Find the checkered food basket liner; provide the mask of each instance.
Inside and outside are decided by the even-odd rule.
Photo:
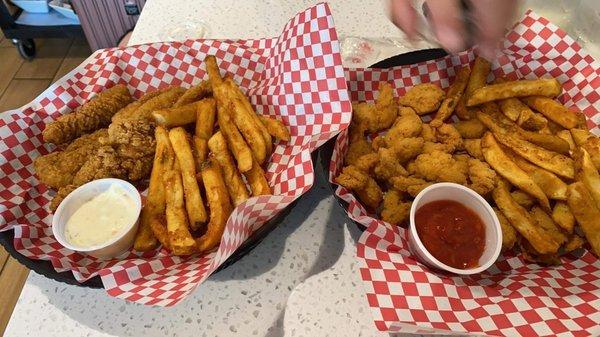
[[[347,126],[350,120],[351,110],[339,50],[339,45],[330,10],[326,4],[318,4],[297,15],[288,23],[279,38],[239,41],[190,40],[185,42],[157,43],[118,49],[100,50],[29,104],[20,109],[7,112],[0,116],[0,230],[15,230],[14,246],[22,254],[33,259],[49,260],[57,271],[71,271],[79,282],[99,274],[109,295],[144,304],[170,306],[180,301],[220,266],[248,237],[251,233],[312,187],[314,177],[310,153]],[[141,255],[132,253],[122,260],[102,261],[70,251],[60,246],[52,235],[48,204],[53,192],[37,181],[32,164],[33,159],[55,150],[51,145],[43,143],[41,133],[47,123],[79,106],[104,89],[117,83],[125,83],[137,98],[148,91],[170,85],[190,86],[206,78],[203,60],[206,55],[215,55],[222,72],[226,71],[245,89],[259,113],[275,116],[289,126],[292,136],[291,142],[277,144],[266,171],[275,195],[255,197],[238,206],[229,218],[220,245],[216,251],[207,255],[183,258],[171,256],[164,251],[155,251]]]
[[[347,212],[350,217],[367,228],[357,244],[357,255],[361,262],[360,273],[378,330],[399,331],[409,333],[448,333],[452,331],[464,333],[511,336],[571,336],[600,335],[600,261],[587,251],[581,256],[563,257],[563,265],[556,267],[543,267],[527,263],[514,255],[504,255],[492,268],[481,274],[468,277],[454,277],[431,270],[415,260],[408,249],[407,230],[373,218],[348,190],[338,187],[335,194],[348,203]],[[566,105],[584,112],[588,118],[588,126],[598,135],[600,119],[600,65],[563,31],[545,19],[529,11],[506,37],[503,48],[505,55],[493,65],[494,74],[515,78],[557,77],[565,89],[559,99]],[[374,101],[379,81],[391,82],[398,96],[417,83],[432,82],[446,89],[459,68],[475,60],[473,52],[469,51],[458,55],[412,65],[385,69],[348,69],[346,73],[351,99],[355,101]],[[330,182],[340,172],[347,146],[347,131],[343,131],[337,138],[330,167]]]

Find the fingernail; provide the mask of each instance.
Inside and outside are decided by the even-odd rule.
[[[442,27],[438,29],[436,35],[440,43],[444,49],[451,53],[456,53],[464,50],[464,43],[463,39],[458,32],[454,30],[449,28]]]

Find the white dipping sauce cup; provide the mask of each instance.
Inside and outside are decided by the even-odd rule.
[[[79,252],[88,254],[94,257],[105,259],[109,259],[120,255],[127,251],[132,245],[136,234],[139,216],[141,209],[141,197],[138,191],[133,185],[126,181],[112,178],[106,178],[92,181],[79,187],[72,192],[62,201],[54,214],[52,221],[52,228],[54,236],[61,245],[68,249]],[[134,222],[124,227],[121,232],[112,239],[102,244],[93,246],[85,247],[72,245],[66,238],[65,233],[66,224],[69,219],[82,205],[103,192],[107,191],[111,186],[116,184],[123,188],[134,201],[133,205],[138,216]]]
[[[499,221],[495,213],[487,201],[474,191],[461,185],[453,183],[438,183],[430,186],[421,191],[413,201],[410,213],[409,242],[409,248],[414,255],[422,262],[431,267],[447,271],[455,274],[466,275],[477,274],[489,268],[497,259],[501,250],[502,234]],[[485,227],[485,247],[482,255],[479,260],[479,267],[468,269],[459,269],[448,266],[441,262],[429,253],[421,241],[418,235],[415,222],[415,215],[418,209],[424,205],[438,200],[451,200],[460,203],[475,212],[481,219]]]

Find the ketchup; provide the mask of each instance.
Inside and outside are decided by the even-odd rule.
[[[457,269],[468,269],[477,267],[485,247],[485,228],[483,222],[475,212],[458,202],[451,200],[440,200],[428,203],[422,206],[416,211],[415,218],[416,229],[420,239],[429,253],[442,263]]]

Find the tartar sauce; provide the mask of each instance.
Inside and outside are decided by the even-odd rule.
[[[65,233],[66,238],[71,244],[82,247],[89,247],[99,245],[108,242],[119,234],[126,227],[135,222],[138,215],[136,211],[135,203],[125,189],[117,184],[112,184],[109,189],[86,202],[73,213],[66,223]]]

